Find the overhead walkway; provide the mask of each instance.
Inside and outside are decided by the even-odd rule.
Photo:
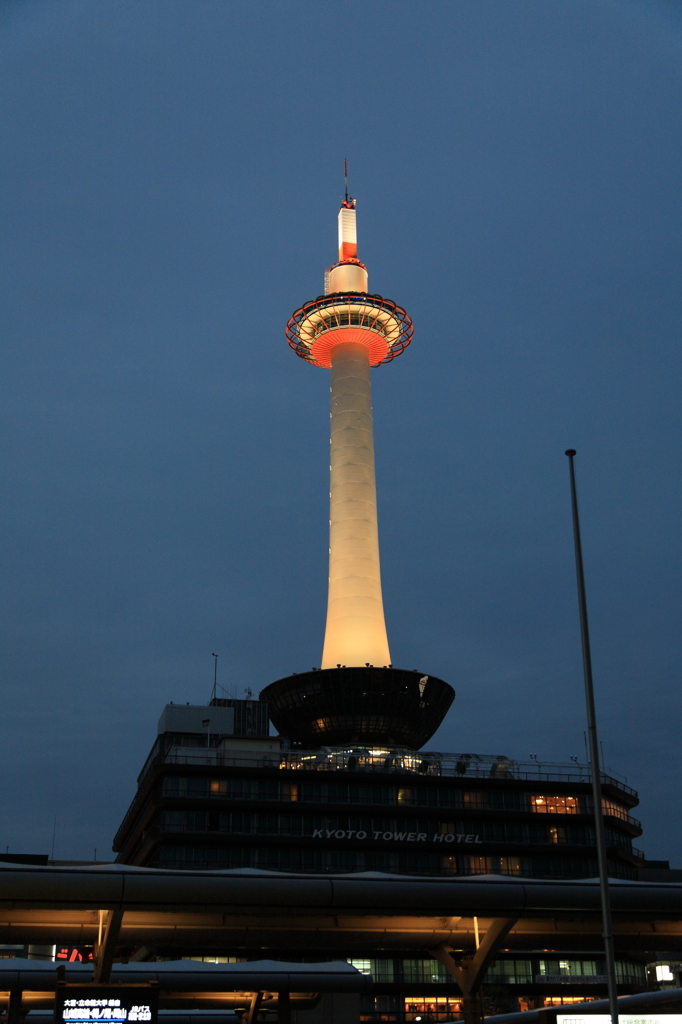
[[[475,950],[475,916],[482,937],[496,920],[506,949],[546,948],[572,950],[599,946],[601,930],[598,881],[545,881],[492,876],[457,878],[410,877],[378,874],[306,875],[250,870],[203,871],[150,869],[120,865],[62,867],[1,864],[0,869],[0,943],[59,943],[98,946],[100,963],[112,957],[118,946],[162,947],[187,953],[194,946],[237,949],[262,956],[268,948],[350,954],[359,949],[430,950],[444,944],[460,951]],[[642,883],[616,880],[610,886],[617,946],[631,950],[682,949],[682,883]]]

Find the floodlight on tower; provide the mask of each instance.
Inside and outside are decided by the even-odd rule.
[[[389,362],[404,352],[412,340],[413,324],[406,311],[395,303],[369,291],[367,267],[358,259],[356,200],[349,196],[347,189],[338,214],[338,261],[325,273],[325,294],[303,305],[290,317],[285,331],[289,345],[304,361],[331,371],[329,565],[327,617],[321,666],[313,686],[306,673],[272,683],[261,695],[270,702],[271,719],[286,735],[298,734],[304,742],[384,741],[419,747],[432,735],[454,698],[452,687],[435,677],[392,668],[381,589],[370,369]]]

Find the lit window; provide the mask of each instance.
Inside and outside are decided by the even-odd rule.
[[[571,796],[547,796],[531,795],[531,810],[537,813],[568,814],[575,814],[579,813],[578,802],[578,798]]]
[[[462,998],[450,996],[404,996],[404,1019],[409,1022],[420,1021],[425,1018],[431,1021],[447,1021],[457,1017],[461,1014]]]
[[[615,816],[624,820],[628,820],[629,815],[628,814],[626,808],[607,799],[602,799],[602,811],[603,815]]]
[[[555,996],[551,997],[545,997],[543,1001],[543,1006],[552,1006],[573,1005],[578,1003],[594,1001],[595,997],[575,996]]]

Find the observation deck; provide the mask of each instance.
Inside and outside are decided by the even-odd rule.
[[[331,368],[331,350],[339,343],[360,343],[368,348],[370,366],[374,367],[389,362],[401,354],[410,343],[413,336],[413,323],[407,312],[395,303],[378,295],[372,295],[356,292],[343,292],[318,297],[296,310],[287,323],[286,330],[287,341],[296,354],[313,365]]]

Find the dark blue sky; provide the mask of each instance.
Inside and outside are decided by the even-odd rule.
[[[442,2],[277,0],[5,1],[0,10],[2,105],[2,507],[2,769],[5,802],[0,849],[49,853],[56,816],[56,857],[106,857],[166,701],[206,702],[211,692],[213,650],[220,653],[220,681],[238,694],[320,663],[327,578],[328,376],[294,357],[283,337],[289,313],[322,290],[322,270],[334,260],[343,157],[348,158],[370,288],[404,305],[415,320],[415,341],[403,357],[373,374],[384,593],[393,664],[441,676],[457,688],[457,701],[430,749],[583,760],[584,705],[565,448],[576,447],[598,711],[606,761],[640,791],[646,854],[682,864],[680,817],[680,237],[682,15],[676,3],[473,0]]]

